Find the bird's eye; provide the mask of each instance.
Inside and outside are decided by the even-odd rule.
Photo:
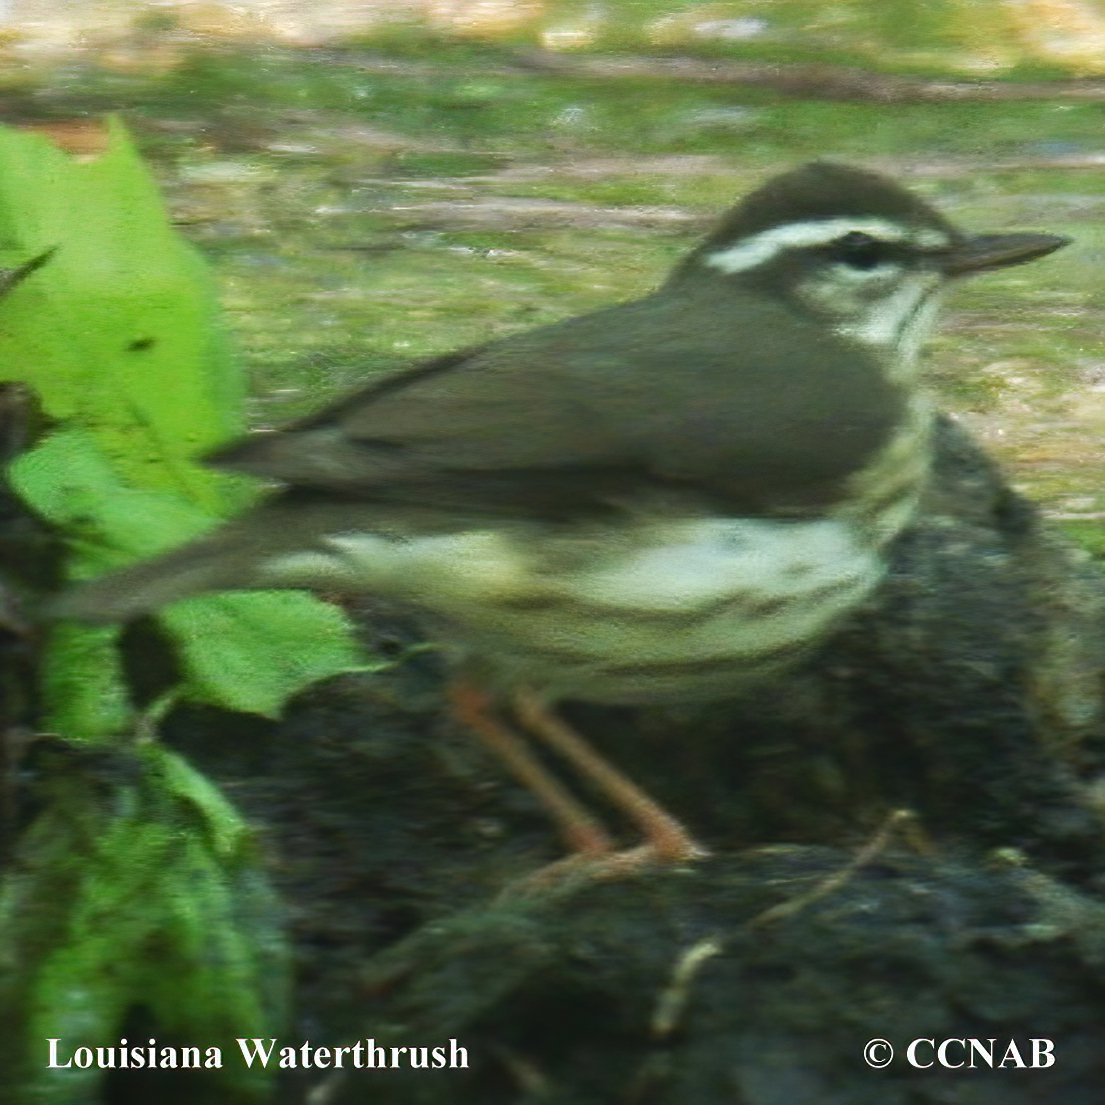
[[[884,243],[860,231],[851,231],[829,245],[829,254],[832,260],[858,270],[869,270],[874,268],[886,259],[886,247]]]

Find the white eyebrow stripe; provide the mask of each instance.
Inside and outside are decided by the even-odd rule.
[[[866,234],[879,240],[893,242],[911,241],[925,248],[940,248],[950,245],[950,239],[940,231],[929,228],[911,229],[883,219],[838,217],[785,224],[761,232],[738,244],[705,256],[704,263],[727,274],[734,274],[758,267],[788,249],[825,245],[851,232]]]

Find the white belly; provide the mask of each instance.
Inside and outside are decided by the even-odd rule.
[[[273,585],[294,586],[302,579],[318,589],[323,578],[337,590],[369,591],[405,600],[441,620],[449,641],[484,658],[506,682],[523,681],[556,695],[614,702],[711,698],[737,692],[747,677],[794,659],[875,586],[883,573],[879,555],[842,519],[783,521],[700,517],[683,519],[642,519],[616,536],[599,527],[571,528],[537,523],[401,539],[361,533],[332,534],[316,550],[282,556],[265,566]]]

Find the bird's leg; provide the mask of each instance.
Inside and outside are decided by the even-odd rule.
[[[646,849],[623,854],[628,858],[653,859],[677,862],[704,856],[706,852],[691,836],[687,829],[627,777],[601,756],[569,726],[548,709],[533,691],[521,690],[514,694],[514,706],[519,720],[531,733],[573,765],[580,774],[591,781],[608,800],[642,830],[647,842]]]
[[[569,849],[578,854],[594,856],[610,853],[614,850],[613,842],[602,826],[541,764],[526,747],[523,741],[493,714],[491,696],[466,682],[458,680],[449,687],[449,699],[456,717],[477,735],[486,746],[497,755],[520,782],[535,795],[555,821]]]

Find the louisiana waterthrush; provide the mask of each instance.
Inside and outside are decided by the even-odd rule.
[[[955,278],[1046,256],[1067,240],[1042,233],[966,236],[921,199],[878,174],[831,163],[814,163],[773,179],[738,204],[653,295],[434,360],[368,388],[280,432],[246,438],[208,458],[214,464],[284,482],[289,489],[210,535],[163,556],[86,584],[60,599],[57,615],[95,621],[125,620],[198,591],[286,587],[374,593],[402,600],[431,618],[465,676],[453,698],[458,709],[552,810],[574,848],[602,853],[610,839],[491,710],[496,697],[511,699],[520,721],[565,756],[641,826],[649,843],[636,855],[689,856],[696,846],[681,827],[544,708],[559,698],[635,703],[725,698],[797,661],[875,588],[885,571],[887,546],[913,515],[930,464],[930,403],[918,381],[917,357],[943,291]]]

